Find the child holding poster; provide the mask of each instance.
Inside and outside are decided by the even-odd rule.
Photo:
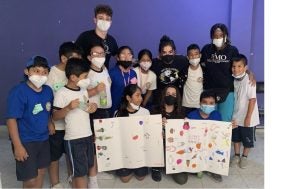
[[[203,91],[200,97],[200,109],[195,110],[189,113],[187,116],[189,119],[204,120],[213,120],[220,121],[222,120],[221,115],[216,109],[216,101],[215,94],[213,91],[209,90],[205,91]],[[204,172],[206,173],[217,182],[222,182],[222,177],[221,175],[209,172]],[[198,172],[198,177],[202,178],[202,172]]]
[[[125,87],[122,98],[121,99],[121,103],[119,109],[115,112],[115,117],[128,117],[135,116],[150,115],[150,112],[146,109],[140,106],[143,100],[142,96],[142,90],[135,84],[130,84]],[[125,183],[129,182],[133,175],[133,173],[138,180],[143,180],[148,173],[148,167],[139,167],[141,168],[131,169],[124,168],[116,170],[116,175],[119,176],[122,182]]]
[[[176,86],[170,85],[163,89],[160,102],[161,102],[160,107],[159,105],[158,110],[153,112],[153,113],[158,114],[162,114],[163,120],[163,131],[167,120],[168,119],[183,119],[185,116],[185,112],[182,107],[181,98],[182,100],[179,90]],[[178,173],[172,174],[172,177],[175,182],[181,185],[185,184],[187,182],[188,178],[188,173],[184,172],[182,173]],[[155,181],[159,182],[161,179],[161,168],[159,167],[153,167],[152,170],[152,179]]]

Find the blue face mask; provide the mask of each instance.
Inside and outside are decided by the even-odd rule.
[[[209,115],[209,114],[215,110],[215,105],[200,105],[200,110],[204,113]]]

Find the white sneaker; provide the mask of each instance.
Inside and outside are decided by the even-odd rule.
[[[89,181],[88,184],[88,188],[99,188],[98,182],[96,181],[97,182],[93,181]]]
[[[57,184],[49,188],[55,189],[59,189],[64,188],[62,184],[61,183],[57,183]]]
[[[245,169],[247,167],[248,161],[247,163],[247,158],[246,157],[242,157],[239,164],[240,166],[240,168]]]
[[[239,156],[234,155],[233,159],[232,157],[230,163],[230,167],[234,167],[238,165],[239,164],[241,159],[240,158]]]
[[[102,173],[98,173],[99,179],[106,180],[114,179],[114,175],[110,173],[104,172],[100,172]]]

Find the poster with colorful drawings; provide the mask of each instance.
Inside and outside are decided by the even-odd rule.
[[[231,143],[232,125],[230,122],[226,122],[207,120],[195,120],[171,119],[173,120],[168,120],[165,128],[166,138],[166,172],[167,174],[183,172],[190,172],[194,173],[202,171],[207,171],[223,175],[228,175]]]
[[[146,116],[141,116],[123,117],[94,120],[94,125],[96,149],[96,154],[98,169],[99,172],[119,169],[122,168],[137,168],[145,166],[150,167],[164,167],[164,151],[162,135],[162,119],[161,115],[148,115]]]

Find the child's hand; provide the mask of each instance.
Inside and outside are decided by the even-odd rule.
[[[76,99],[71,101],[67,107],[68,109],[72,110],[78,107],[80,103],[78,98]]]
[[[18,161],[22,161],[22,162],[26,160],[27,160],[27,159],[29,156],[26,150],[23,146],[22,144],[21,146],[20,146],[15,147],[14,145],[14,155],[16,160]]]
[[[96,86],[97,91],[100,92],[105,90],[106,88],[106,87],[105,83],[102,82],[100,83]]]
[[[88,103],[88,105],[87,112],[90,113],[94,113],[97,109],[97,104],[95,103]]]
[[[247,115],[244,121],[244,127],[249,127],[250,126],[251,118],[252,117],[247,117]]]
[[[232,125],[232,129],[234,129],[238,127],[236,123],[236,120],[233,120],[231,121]]]
[[[55,126],[53,122],[51,120],[48,124],[49,135],[51,135],[55,134]]]
[[[252,84],[250,85],[254,87],[256,84],[255,76],[254,76],[253,72],[250,72],[250,70],[248,76],[249,74],[249,83]]]

